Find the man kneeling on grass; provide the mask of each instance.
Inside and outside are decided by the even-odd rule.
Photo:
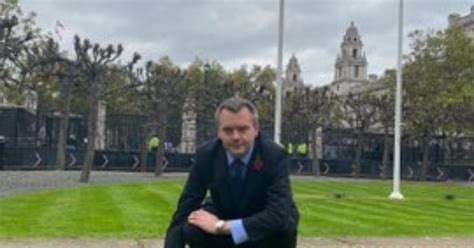
[[[289,158],[284,149],[272,141],[263,139],[259,133],[257,110],[251,102],[238,97],[234,97],[224,101],[217,109],[215,115],[217,123],[217,139],[207,143],[198,149],[196,155],[196,162],[192,168],[180,198],[165,239],[165,248],[182,248],[187,244],[192,248],[223,248],[230,247],[263,248],[296,248],[297,225],[299,218],[298,211],[292,197],[289,179]],[[211,198],[202,203],[209,189]]]

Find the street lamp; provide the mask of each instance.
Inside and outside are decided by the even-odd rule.
[[[204,75],[204,82],[207,86],[208,82],[208,74],[211,68],[211,67],[208,62],[206,62],[203,67]]]

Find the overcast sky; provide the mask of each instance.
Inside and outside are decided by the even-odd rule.
[[[60,32],[63,50],[72,50],[72,38],[76,34],[102,44],[123,43],[125,50],[122,60],[127,61],[135,51],[141,54],[145,60],[158,58],[167,55],[176,63],[185,66],[192,62],[196,56],[209,61],[215,60],[229,69],[237,68],[244,64],[251,65],[255,64],[276,66],[277,48],[278,0],[20,0],[21,8],[27,12],[34,11],[38,14],[37,21],[41,28],[54,34],[58,20],[64,27]],[[396,61],[398,0],[285,0],[284,64],[285,68],[291,54],[295,54],[299,61],[302,69],[302,76],[306,84],[319,85],[330,83],[333,79],[334,71],[334,64],[344,32],[353,20],[359,31],[368,61],[368,73],[381,74],[387,68],[395,68]],[[405,0],[405,34],[416,29],[441,29],[447,26],[447,16],[453,12],[467,15],[474,4],[474,0]],[[404,53],[408,51],[408,47],[405,43]]]

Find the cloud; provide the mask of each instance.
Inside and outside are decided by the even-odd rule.
[[[134,51],[140,52],[145,60],[168,56],[177,64],[186,65],[191,63],[197,55],[205,60],[216,60],[229,69],[238,68],[243,64],[267,64],[276,65],[276,56],[278,13],[278,0],[90,0],[86,3],[82,0],[23,0],[20,4],[24,10],[38,12],[38,24],[44,29],[53,33],[57,19],[64,24],[62,47],[67,50],[72,50],[72,37],[76,34],[102,44],[122,43],[126,49],[123,60],[127,60]],[[284,67],[292,53],[296,54],[302,68],[302,75],[306,83],[321,85],[331,82],[334,74],[334,64],[342,38],[351,21],[355,22],[361,36],[369,64],[368,72],[380,74],[387,68],[393,68],[396,63],[398,0],[286,0],[285,5]],[[454,11],[466,16],[469,12],[472,0],[405,0],[405,34],[415,29],[444,28],[447,24],[447,16]],[[407,52],[409,41],[405,38],[403,51]]]

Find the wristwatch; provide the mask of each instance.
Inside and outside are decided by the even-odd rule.
[[[219,233],[217,234],[223,233],[225,225],[225,221],[223,220],[219,220],[215,225],[215,229],[216,233]]]

